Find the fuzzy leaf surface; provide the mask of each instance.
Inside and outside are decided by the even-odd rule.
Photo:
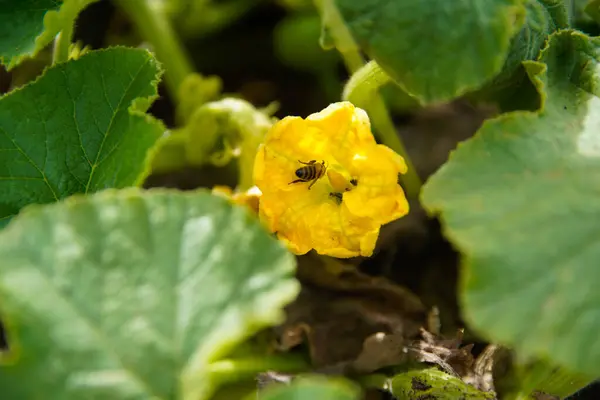
[[[509,51],[511,39],[519,30],[523,24],[526,12],[523,0],[409,0],[399,1],[377,0],[334,0],[353,36],[363,50],[372,58],[403,88],[415,97],[425,103],[445,101],[479,87],[500,72]]]
[[[523,66],[523,61],[536,60],[545,44],[549,35],[558,30],[568,28],[568,15],[563,0],[529,0],[525,2],[526,16],[525,22],[518,33],[512,38],[509,52],[501,72],[479,89],[469,95],[478,101],[493,102],[500,106],[501,111],[528,110],[537,110],[540,106],[538,93],[531,83]]]
[[[552,35],[539,60],[525,63],[527,73],[542,97],[542,107],[537,112],[511,112],[486,122],[473,138],[461,144],[442,168],[426,183],[421,198],[429,212],[441,213],[447,235],[465,255],[460,288],[465,316],[471,325],[493,341],[513,347],[520,355],[545,358],[572,371],[595,376],[600,375],[600,336],[600,291],[596,288],[600,278],[600,225],[600,128],[599,69],[600,40],[572,31],[563,31]]]
[[[208,399],[216,387],[210,375],[210,364],[226,354],[243,339],[264,327],[282,321],[282,306],[293,299],[299,288],[294,278],[295,260],[243,207],[233,206],[226,200],[205,192],[149,191],[129,188],[120,190],[109,190],[87,196],[77,195],[58,203],[31,206],[12,221],[0,234],[0,276],[1,312],[8,326],[8,341],[13,353],[9,363],[0,367],[0,385],[4,397],[12,399],[190,399]]]

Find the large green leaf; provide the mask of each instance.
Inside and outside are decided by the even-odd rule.
[[[110,187],[126,187],[140,182],[150,170],[146,163],[149,149],[164,132],[163,125],[142,112],[156,96],[159,65],[147,50],[113,48],[89,53],[76,60],[54,66],[35,82],[0,98],[0,226],[27,204],[52,202],[76,193],[87,193]]]
[[[532,393],[535,391],[541,391],[558,397],[562,399],[569,397],[595,380],[593,377],[580,374],[573,373],[563,368],[557,368],[542,360],[537,360],[522,365],[516,359],[513,363],[513,377],[518,383],[512,393],[506,393],[506,398],[519,398],[518,393]]]
[[[72,24],[80,11],[95,0],[0,0],[0,63],[7,65],[9,69],[17,65],[23,58],[34,55],[54,39],[55,35],[67,26]]]
[[[283,386],[279,385],[267,388],[262,394],[258,396],[258,400],[356,400],[360,399],[360,391],[356,386],[348,381],[338,378],[328,378],[316,376],[310,377],[298,377],[289,385]]]
[[[573,371],[596,376],[600,374],[600,293],[598,289],[600,249],[600,132],[598,125],[600,112],[598,63],[600,40],[572,31],[563,31],[552,35],[538,62],[526,62],[526,70],[543,98],[542,108],[536,112],[511,112],[485,123],[475,137],[460,145],[447,162],[427,183],[423,189],[422,200],[430,212],[441,212],[447,235],[465,255],[461,286],[461,296],[465,316],[472,325],[490,339],[514,347],[520,355],[546,358]]]
[[[467,94],[472,100],[496,103],[503,112],[518,110],[537,110],[541,104],[537,90],[532,84],[522,64],[523,61],[533,60],[537,59],[550,34],[560,29],[568,28],[568,15],[563,0],[529,0],[525,3],[526,11],[526,20],[520,31],[512,38],[509,52],[501,72],[477,91]]]
[[[402,87],[417,98],[426,103],[448,100],[477,88],[500,72],[509,50],[511,39],[520,29],[525,19],[524,0],[406,0],[400,1],[378,0],[334,0],[358,44]]]
[[[206,400],[215,389],[210,376],[210,365],[228,352],[241,340],[264,326],[280,322],[284,316],[281,308],[297,294],[299,287],[293,276],[295,260],[243,207],[230,205],[226,200],[208,193],[180,192],[161,190],[145,192],[135,188],[111,190],[87,196],[77,195],[56,204],[29,207],[0,233],[0,308],[9,326],[9,344],[14,351],[13,364],[0,368],[0,391],[6,399],[189,399]]]
[[[549,35],[558,29],[563,29],[567,27],[567,16],[565,6],[561,4],[562,0],[546,0],[542,1],[534,0],[530,0],[525,3],[526,13],[526,18],[525,23],[517,34],[512,38],[509,52],[502,70],[500,74],[496,75],[489,85],[494,86],[501,86],[513,83],[511,79],[523,61],[534,60],[539,56],[539,52],[543,47]]]

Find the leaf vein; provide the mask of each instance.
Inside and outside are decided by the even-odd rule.
[[[50,190],[56,201],[59,201],[59,198],[53,187],[50,184],[45,174],[31,158],[24,151],[16,142],[4,129],[0,127],[0,131],[13,143],[17,151],[19,151],[27,160],[42,176],[44,181]]]
[[[149,64],[150,59],[147,59],[140,67],[135,74],[131,78],[129,83],[126,89],[123,93],[112,116],[105,134],[102,140],[94,161],[92,165],[89,178],[87,184],[86,184],[84,193],[88,193],[90,185],[93,179],[95,171],[98,165],[98,161],[102,152],[103,147],[107,139],[110,134],[116,115],[120,112],[121,106],[124,100],[127,96],[134,82],[138,77],[146,65]]]
[[[87,154],[83,144],[83,137],[78,123],[77,116],[77,111],[76,100],[70,91],[68,83],[68,77],[65,70],[61,69],[62,74],[65,80],[65,86],[68,97],[70,98],[73,104],[73,117],[72,115],[73,120],[76,130],[79,141],[80,146],[82,150],[84,157],[91,167],[92,164]]]

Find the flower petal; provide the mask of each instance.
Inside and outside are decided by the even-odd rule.
[[[404,192],[397,182],[398,174],[406,170],[406,165],[401,157],[385,146],[378,145],[363,150],[355,156],[350,167],[350,172],[359,176],[356,188],[344,195],[344,202],[350,212],[357,216],[375,218],[379,223],[384,224],[407,214],[409,210],[408,204]]]
[[[327,136],[317,127],[311,126],[304,119],[297,117],[287,117],[276,123],[268,133],[268,137],[264,144],[269,150],[280,158],[287,159],[290,164],[294,164],[301,160],[306,162],[314,159],[318,161],[330,153],[327,147]]]
[[[342,258],[341,253],[346,255],[342,257],[352,257],[362,255],[368,255],[372,254],[378,235],[380,225],[367,218],[359,218],[348,212],[345,206],[332,202],[319,209],[314,220],[319,224],[314,226],[311,232],[313,246],[318,253]],[[369,240],[364,241],[365,236],[369,236]]]
[[[318,253],[337,257],[370,256],[374,250],[381,225],[408,213],[408,204],[401,187],[397,184],[398,174],[406,172],[406,165],[401,157],[388,148],[377,144],[371,132],[367,113],[348,102],[335,103],[318,113],[312,114],[304,120],[298,117],[287,117],[275,124],[265,137],[264,144],[260,146],[255,160],[254,171],[255,183],[261,192],[259,212],[260,217],[269,230],[276,233],[292,252],[302,255],[314,248]],[[316,180],[302,181],[296,175],[296,171],[311,160],[324,161],[328,171],[325,175],[313,174]]]
[[[310,126],[326,131],[327,142],[329,152],[333,158],[332,162],[336,162],[343,165],[347,164],[351,161],[355,154],[356,150],[366,146],[369,147],[376,144],[375,140],[371,132],[371,128],[369,119],[365,111],[355,107],[351,102],[341,102],[332,104],[320,112],[309,116],[307,120]]]
[[[382,224],[388,223],[409,213],[409,205],[401,187],[397,185],[395,189],[387,192],[377,188],[371,188],[364,186],[345,194],[344,199],[344,203],[350,212],[358,217],[371,218]]]

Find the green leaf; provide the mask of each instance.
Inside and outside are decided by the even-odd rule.
[[[549,35],[559,29],[568,28],[568,15],[562,0],[530,0],[525,3],[527,13],[525,23],[517,34],[512,38],[509,52],[501,72],[476,92],[468,95],[473,99],[496,102],[504,112],[518,110],[518,109],[533,111],[539,108],[539,97],[537,91],[531,83],[522,65],[523,61],[536,60]]]
[[[0,64],[6,64],[9,70],[21,62],[24,58],[33,56],[51,42],[58,33],[67,26],[72,25],[79,12],[87,6],[98,0],[64,0],[64,2],[57,0],[0,0],[0,41]]]
[[[406,91],[425,103],[439,102],[451,99],[479,87],[500,72],[509,50],[511,38],[519,31],[525,19],[524,0],[408,0],[404,1],[370,0],[361,1],[349,0],[334,0],[359,46],[372,58]]]
[[[495,399],[495,394],[491,392],[486,392],[480,391],[456,377],[450,375],[435,368],[430,368],[421,370],[413,370],[401,373],[392,378],[390,382],[390,390],[393,396],[399,399],[426,399],[449,400],[461,399],[468,400],[478,400]]]
[[[600,26],[597,21],[599,20],[600,13],[599,12],[597,0],[567,0],[566,4],[570,12],[569,14],[571,26],[573,29],[577,29],[591,36],[597,36],[600,32]]]
[[[520,392],[531,393],[535,391],[541,391],[558,397],[562,399],[569,397],[594,381],[596,379],[579,374],[575,374],[562,368],[557,368],[550,365],[547,362],[539,360],[525,365],[515,365],[517,377],[519,381]]]
[[[570,12],[567,5],[567,1],[563,0],[528,0],[528,3],[538,3],[542,5],[546,10],[551,19],[551,23],[555,25],[556,29],[568,29],[570,26]]]
[[[4,224],[24,206],[33,203],[46,203],[59,200],[75,193],[88,193],[111,187],[121,188],[139,183],[150,172],[146,162],[149,149],[164,132],[162,124],[141,112],[156,96],[156,86],[160,71],[157,62],[147,50],[120,48],[111,48],[86,54],[81,58],[49,68],[37,81],[0,98],[0,201],[0,226]]]
[[[298,377],[289,385],[278,385],[274,387],[269,387],[257,397],[260,400],[356,400],[360,399],[360,391],[355,385],[345,379],[335,378],[326,378],[317,376],[311,377]]]
[[[293,299],[300,289],[294,277],[295,259],[243,207],[233,206],[226,200],[203,191],[186,193],[164,190],[143,191],[134,187],[121,190],[111,189],[89,196],[77,195],[56,204],[30,206],[0,233],[0,309],[8,324],[8,341],[13,350],[12,365],[0,367],[0,385],[4,397],[12,399],[171,399],[200,400],[209,398],[216,388],[210,377],[211,365],[232,350],[237,343],[266,326],[282,322],[282,306]]]
[[[600,292],[597,287],[600,277],[600,228],[597,222],[600,217],[600,143],[598,125],[600,107],[598,81],[600,40],[574,31],[563,31],[552,35],[539,61],[525,63],[526,70],[542,96],[542,108],[536,112],[511,112],[485,123],[475,137],[461,144],[448,161],[426,184],[422,193],[422,201],[429,212],[440,212],[447,235],[464,254],[464,264],[461,277],[461,296],[465,316],[471,325],[492,341],[513,347],[522,357],[540,357],[574,372],[596,376],[600,375],[600,306]]]
[[[585,11],[584,15],[594,20],[597,24],[600,23],[600,0],[589,0],[583,7],[582,2],[576,3],[579,9],[583,9]],[[583,19],[583,16],[580,18]]]
[[[494,388],[502,399],[511,400],[540,399],[535,393],[543,393],[563,399],[568,398],[581,389],[593,382],[595,378],[579,373],[574,373],[562,367],[558,367],[547,360],[520,357],[512,351],[505,348],[494,354]]]
[[[511,41],[511,47],[501,73],[496,76],[492,82],[492,84],[498,85],[510,78],[521,65],[522,61],[533,60],[537,59],[541,50],[550,34],[554,32],[559,28],[566,28],[566,11],[560,0],[546,0],[546,3],[551,2],[556,4],[543,4],[543,2],[532,0],[524,4],[527,10],[525,23],[517,34]]]
[[[44,17],[47,12],[59,10],[61,3],[55,0],[22,0],[18,1],[10,0],[0,0],[0,9],[2,12],[0,15],[0,63],[8,65],[9,68],[16,66],[20,56],[33,54],[43,46],[36,46],[35,39],[43,33],[44,29]]]

